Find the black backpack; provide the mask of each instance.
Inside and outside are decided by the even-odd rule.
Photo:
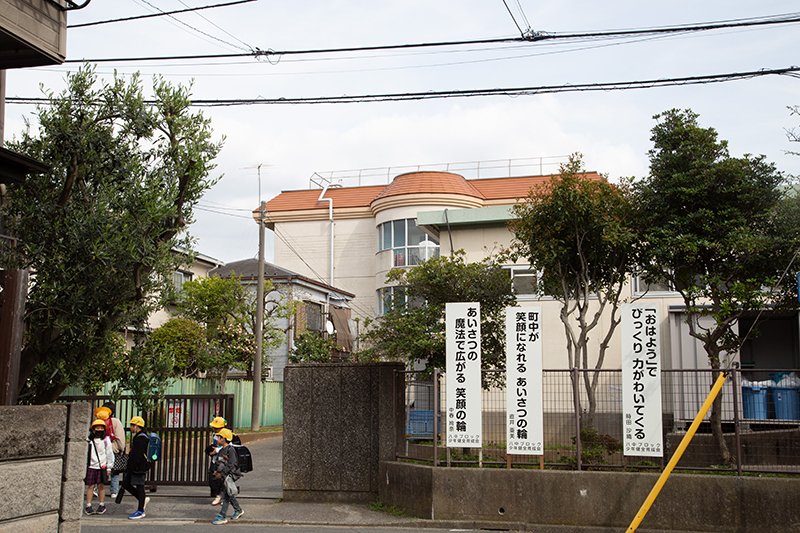
[[[252,471],[253,467],[252,456],[250,450],[246,446],[240,445],[232,445],[237,457],[239,469],[242,473],[246,473]]]

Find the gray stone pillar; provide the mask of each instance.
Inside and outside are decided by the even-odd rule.
[[[285,501],[372,501],[378,495],[380,462],[394,459],[403,434],[403,419],[396,414],[402,411],[404,387],[403,365],[399,363],[376,363],[372,364],[308,364],[287,366],[284,375],[283,493]]]

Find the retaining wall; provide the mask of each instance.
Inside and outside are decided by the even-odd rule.
[[[413,516],[430,519],[484,522],[510,522],[516,524],[558,526],[627,528],[658,477],[655,473],[591,472],[477,468],[446,468],[386,461],[381,466],[380,500],[385,504],[397,506]],[[673,531],[736,532],[800,532],[800,479],[766,478],[677,474],[671,476],[643,523],[641,528]]]
[[[83,507],[84,483],[87,449],[86,439],[90,422],[90,408],[86,402],[61,405],[25,406],[0,406],[0,427],[4,428],[3,452],[0,456],[0,493],[0,532],[31,533],[49,532],[70,533],[80,532],[80,520]]]

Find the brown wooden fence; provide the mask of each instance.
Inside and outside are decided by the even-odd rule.
[[[204,485],[207,481],[208,457],[205,453],[205,448],[211,441],[212,431],[208,423],[217,415],[229,420],[234,420],[234,396],[230,394],[218,395],[168,395],[158,402],[151,413],[139,413],[131,396],[123,396],[116,400],[116,415],[126,428],[126,440],[131,436],[127,430],[129,420],[134,416],[141,415],[147,424],[146,430],[157,433],[162,438],[162,455],[159,461],[155,462],[148,476],[148,485]],[[62,396],[58,402],[70,402],[81,401],[90,402],[93,410],[109,400],[113,401],[110,396]]]

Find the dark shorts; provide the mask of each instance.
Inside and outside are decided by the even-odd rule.
[[[103,484],[102,469],[97,469],[87,468],[85,480],[86,487],[87,486]]]

